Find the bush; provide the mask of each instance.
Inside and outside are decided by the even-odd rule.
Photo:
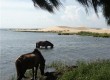
[[[109,38],[110,36],[110,34],[106,33],[96,33],[83,31],[81,31],[77,33],[58,33],[58,35],[75,35],[88,36],[98,37]]]
[[[83,62],[79,62],[77,63],[78,67],[78,68],[75,69],[64,73],[60,79],[58,80],[109,80],[110,78],[110,60],[97,60],[96,62],[88,63]]]

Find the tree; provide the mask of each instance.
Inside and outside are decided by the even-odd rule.
[[[100,8],[101,6],[102,12],[108,24],[110,25],[110,0],[76,0],[87,8],[92,7],[93,7],[96,13],[98,13],[99,6]]]
[[[34,4],[35,7],[40,7],[41,9],[45,9],[46,10],[53,13],[54,11],[54,9],[59,9],[57,8],[61,5],[60,0],[32,0]]]
[[[86,8],[88,9],[89,7],[93,7],[96,13],[97,14],[99,10],[99,6],[102,10],[102,12],[107,22],[107,24],[109,24],[110,26],[110,0],[75,0],[77,1],[81,4]],[[43,9],[48,10],[50,12],[54,12],[55,7],[57,9],[61,4],[60,0],[33,0],[34,4],[35,7],[39,7]]]

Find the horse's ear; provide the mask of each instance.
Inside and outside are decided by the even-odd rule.
[[[34,50],[34,53],[36,53],[40,52],[36,47]]]
[[[33,52],[34,54],[36,51],[36,47]]]
[[[36,49],[35,47],[34,51],[38,51],[37,47]]]
[[[34,51],[35,51],[39,49],[35,48]]]

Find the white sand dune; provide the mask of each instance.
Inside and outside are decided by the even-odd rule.
[[[43,32],[47,31],[50,32],[48,31],[57,32],[69,31],[74,28],[70,27],[62,26],[56,26],[54,27],[50,27],[42,29],[37,30],[40,31],[45,31]]]
[[[36,30],[38,31],[49,32],[59,32],[72,33],[76,33],[82,31],[86,31],[89,32],[87,31],[91,32],[104,33],[110,33],[110,29],[99,29],[95,28],[81,27],[74,27],[60,26],[54,26],[56,27],[51,27],[40,29]]]
[[[36,31],[45,32],[57,32],[60,33],[58,32],[67,33],[76,33],[82,31],[90,32],[103,33],[110,33],[110,29],[106,29],[96,28],[91,28],[82,26],[80,27],[75,27],[61,26],[53,26],[55,27],[50,27],[39,29],[21,29],[17,28],[19,29],[15,29],[12,31],[18,31],[31,32],[38,32]]]

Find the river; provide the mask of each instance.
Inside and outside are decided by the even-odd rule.
[[[8,30],[0,30],[0,80],[7,80],[12,77],[12,75],[16,74],[15,64],[15,60],[21,55],[26,53],[31,52],[35,49],[35,45],[37,41],[47,40],[53,43],[54,44],[54,48],[52,49],[46,49],[48,50],[43,49],[39,49],[46,60],[46,65],[50,64],[54,61],[59,61],[64,62],[69,65],[74,64],[77,62],[75,61],[81,60],[88,61],[92,61],[98,59],[110,59],[110,38],[105,38],[93,37],[87,36],[69,35],[58,35],[55,33],[46,33],[28,32],[15,32]]]

